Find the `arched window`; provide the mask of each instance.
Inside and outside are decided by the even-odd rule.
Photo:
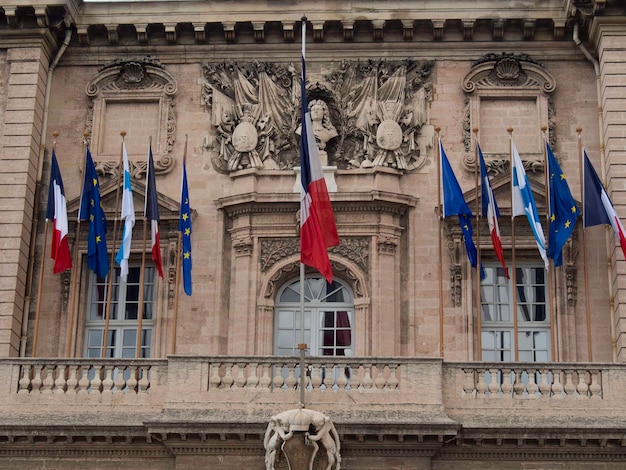
[[[335,280],[330,284],[322,277],[311,276],[304,279],[304,340],[302,340],[300,302],[301,283],[299,279],[290,281],[279,290],[275,310],[275,335],[274,347],[276,355],[299,355],[297,345],[303,342],[308,345],[308,354],[315,356],[350,356],[354,354],[354,304],[353,295],[349,288],[339,281]]]

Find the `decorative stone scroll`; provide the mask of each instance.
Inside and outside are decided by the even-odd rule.
[[[341,470],[340,442],[338,434],[330,418],[319,412],[304,408],[289,410],[275,415],[271,418],[264,436],[265,460],[265,470],[276,470],[284,468],[291,470],[310,470],[314,469],[329,470]]]
[[[143,178],[147,172],[147,153],[149,137],[153,137],[152,146],[156,173],[168,173],[174,167],[174,159],[171,155],[175,139],[176,123],[174,97],[177,91],[177,83],[159,62],[148,57],[129,60],[117,60],[102,67],[86,88],[86,93],[90,99],[86,124],[86,130],[90,136],[90,145],[97,171],[101,175],[119,175],[120,130],[127,132],[127,145],[129,156],[133,155],[132,148],[142,149],[133,153],[142,156],[140,160],[129,159],[131,177],[139,179]],[[135,124],[140,122],[141,126],[134,129]]]
[[[427,82],[435,61],[419,63],[408,59],[403,61],[344,61],[319,74],[316,81],[307,87],[307,95],[314,124],[314,132],[325,164],[342,169],[388,167],[403,171],[417,170],[425,164],[427,149],[433,146],[434,132],[428,121],[428,103],[432,98],[432,84]],[[228,62],[204,64],[202,97],[211,115],[210,132],[205,141],[205,148],[211,152],[211,160],[216,170],[225,173],[248,169],[292,169],[299,166],[298,145],[298,130],[301,122],[299,74],[294,67],[271,63],[238,63]]]

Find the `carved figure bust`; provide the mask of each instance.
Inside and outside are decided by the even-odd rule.
[[[327,104],[322,100],[314,100],[309,103],[309,108],[312,124],[313,131],[320,150],[324,150],[328,141],[338,136],[338,133],[331,120]]]

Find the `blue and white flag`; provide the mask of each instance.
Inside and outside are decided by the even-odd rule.
[[[526,215],[537,244],[539,252],[544,261],[545,267],[548,268],[549,264],[548,258],[546,252],[546,246],[545,239],[538,212],[529,182],[526,174],[518,151],[511,137],[511,145],[513,168],[512,172],[513,176],[513,203],[512,212],[513,216]]]
[[[128,271],[128,262],[130,255],[132,236],[132,231],[135,224],[135,213],[131,182],[131,178],[126,147],[123,141],[123,190],[121,214],[121,219],[125,220],[123,235],[121,245],[116,256],[116,261],[119,265],[121,269],[120,275],[124,282],[127,280]]]

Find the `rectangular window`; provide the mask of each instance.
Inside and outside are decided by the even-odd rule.
[[[543,362],[551,360],[550,327],[549,309],[546,292],[546,273],[543,265],[537,266],[524,265],[516,268],[516,285],[517,319],[512,316],[514,296],[512,289],[512,279],[507,281],[502,268],[485,266],[485,278],[481,282],[481,340],[482,360],[490,362],[500,361],[507,362],[518,360],[524,362]]]
[[[110,300],[108,328],[106,324],[106,312],[109,286],[108,279],[98,278],[94,273],[90,271],[88,304],[85,325],[85,357],[98,358],[102,357],[103,337],[107,328],[106,358],[137,358],[137,331],[139,327],[138,317],[139,313],[141,281],[140,276],[142,269],[138,266],[130,266],[126,283],[121,279],[119,268],[115,268]],[[143,305],[141,332],[138,358],[150,358],[151,352],[155,287],[155,268],[147,267],[144,272]]]

